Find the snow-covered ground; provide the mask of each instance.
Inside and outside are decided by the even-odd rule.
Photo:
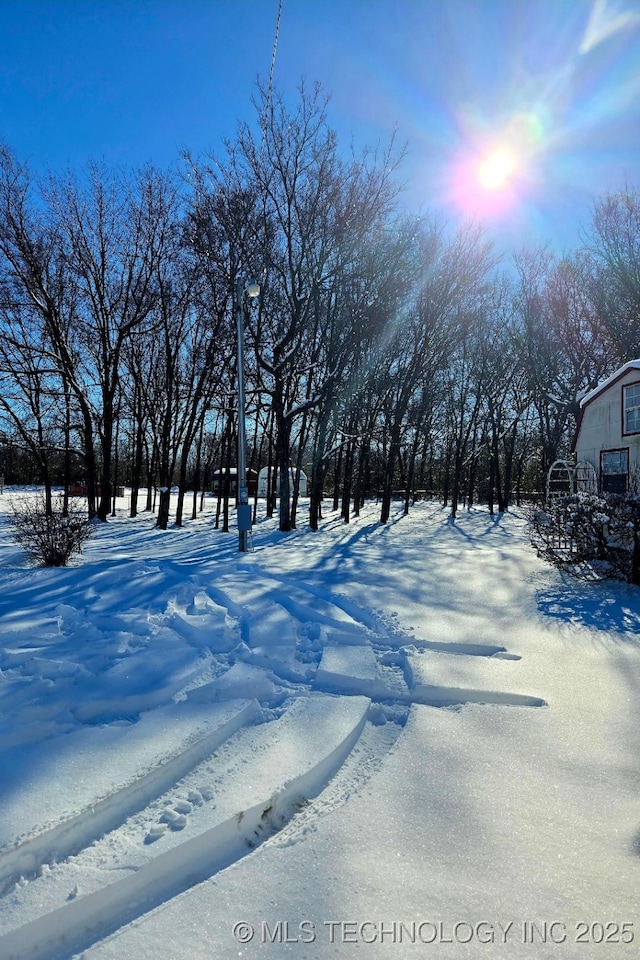
[[[423,503],[381,527],[374,504],[348,526],[328,512],[322,530],[279,534],[271,520],[257,523],[253,553],[239,555],[236,535],[213,530],[213,504],[183,529],[157,530],[150,515],[128,520],[124,498],[117,518],[99,528],[80,559],[65,570],[36,569],[11,541],[9,490],[0,500],[0,960],[207,960],[239,957],[352,958],[637,958],[640,945],[640,590],[621,584],[586,585],[567,578],[535,558],[519,511],[497,519],[477,509],[451,523],[438,504]]]

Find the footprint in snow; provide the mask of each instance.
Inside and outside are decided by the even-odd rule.
[[[149,831],[144,840],[144,842],[146,845],[150,844],[154,842],[164,835],[168,826],[164,823],[160,823],[153,826]]]
[[[181,830],[186,826],[187,820],[186,815],[172,808],[167,808],[162,814],[159,822],[167,824],[170,829],[175,830]]]
[[[144,843],[148,845],[154,842],[164,835],[167,829],[178,831],[184,829],[187,824],[188,816],[193,810],[195,806],[201,806],[208,797],[199,790],[189,790],[188,799],[179,798],[170,806],[166,807],[159,818],[159,822],[154,825],[145,836]]]

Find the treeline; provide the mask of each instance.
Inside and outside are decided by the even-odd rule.
[[[309,477],[310,526],[317,527],[326,490],[347,521],[367,497],[378,496],[384,523],[394,496],[438,495],[452,510],[480,499],[503,511],[514,496],[542,488],[549,465],[568,449],[581,395],[626,360],[640,355],[640,197],[631,187],[596,201],[582,248],[560,259],[544,249],[517,252],[512,264],[499,264],[479,225],[444,225],[406,212],[398,186],[402,156],[393,143],[380,152],[344,153],[328,123],[326,98],[318,87],[302,90],[295,110],[261,92],[255,128],[242,124],[221,157],[185,158],[179,172],[149,168],[130,174],[95,164],[82,173],[37,177],[5,146],[0,145],[0,444],[6,480],[40,481],[50,504],[53,483],[85,483],[90,516],[108,519],[117,485],[130,484],[132,516],[158,491],[158,526],[168,526],[171,487],[180,489],[175,523],[183,524],[187,489],[197,493],[211,483],[212,472],[237,462],[236,290],[251,278],[260,282],[261,294],[246,310],[247,464],[280,468],[279,525],[283,532],[295,526],[299,499],[288,467],[304,469]]]

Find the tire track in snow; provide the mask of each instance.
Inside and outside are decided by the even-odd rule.
[[[386,710],[374,704],[369,711],[369,720],[363,730],[361,737],[341,768],[326,789],[304,806],[299,811],[286,825],[267,841],[268,846],[290,847],[300,842],[316,831],[319,820],[347,802],[353,796],[362,792],[368,783],[375,775],[401,735],[409,713],[409,707]]]
[[[47,913],[0,937],[0,956],[6,960],[65,960],[165,902],[206,880],[251,852],[288,822],[309,799],[318,795],[339,771],[359,740],[367,719],[369,700],[348,704],[333,699],[312,697],[308,699],[309,719],[303,716],[307,729],[311,718],[321,719],[330,709],[333,719],[330,734],[322,740],[323,748],[307,769],[271,790],[265,788],[261,798],[247,808],[238,809],[233,815],[148,861],[133,873],[83,897],[72,899],[63,906]]]
[[[142,866],[131,868],[130,874],[31,921],[0,938],[0,956],[5,960],[59,960],[114,932],[127,923],[232,864],[267,840],[285,845],[293,844],[314,828],[319,816],[347,800],[352,791],[360,789],[368,776],[362,762],[373,771],[391,742],[376,728],[358,758],[355,749],[364,719],[329,756],[319,761],[313,768],[273,792],[265,791],[262,797],[196,836],[183,839]],[[265,584],[275,580],[285,587],[280,591],[268,587],[270,602],[288,615],[295,635],[301,624],[314,624],[325,649],[332,639],[368,649],[379,666],[393,651],[402,653],[408,639],[391,629],[385,619],[341,596],[329,597],[324,591],[288,578],[264,574]],[[540,698],[502,692],[413,683],[406,693],[374,678],[344,675],[318,670],[313,685],[318,692],[371,698],[405,712],[413,702],[440,706],[472,702],[487,702],[533,706],[545,704]],[[59,855],[62,840],[73,853],[75,841],[82,845],[87,813],[75,818],[75,826],[66,834],[67,822],[17,849],[27,856],[55,848]],[[177,798],[164,808],[157,825],[167,828],[146,834],[150,845],[168,832],[179,834],[200,798],[194,793],[186,798]],[[506,655],[503,659],[517,659],[504,648],[479,644],[442,644],[409,640],[412,645],[469,658]],[[239,621],[242,637],[251,641],[254,620],[250,605],[237,603],[225,591],[207,587],[207,591]],[[114,795],[113,802],[99,813],[122,817],[124,796]],[[162,781],[167,789],[176,787],[180,770],[165,768]],[[310,595],[318,601],[317,608],[304,601]],[[331,787],[323,791],[323,784],[333,776]],[[301,803],[316,795],[316,800],[302,807]]]
[[[382,647],[386,649],[397,649],[406,645],[412,645],[454,654],[489,657],[496,656],[515,660],[520,659],[518,655],[509,653],[505,646],[478,642],[437,641],[416,639],[408,635],[389,622],[388,616],[380,614],[373,610],[361,607],[358,603],[341,594],[328,595],[325,589],[301,582],[292,577],[270,573],[269,578],[280,582],[291,592],[305,593],[322,602],[323,607],[331,605],[349,618],[352,622],[346,623],[326,613],[316,616],[307,614],[305,619],[313,619],[320,624],[336,628],[345,634],[366,632],[374,647]],[[291,613],[297,616],[305,606],[288,595],[277,601]]]
[[[323,670],[321,666],[316,674],[314,689],[321,692],[347,696],[366,696],[375,703],[404,705],[408,707],[414,704],[437,707],[461,706],[472,703],[530,707],[537,708],[547,706],[547,701],[542,698],[530,695],[495,690],[421,684],[416,684],[406,691],[392,689],[379,679],[356,677]]]
[[[388,631],[388,624],[383,617],[372,610],[364,608],[344,595],[328,594],[326,589],[302,582],[293,577],[270,572],[269,578],[280,583],[287,589],[288,593],[278,600],[284,607],[297,616],[302,612],[306,619],[312,619],[320,624],[337,629],[345,633],[365,631],[375,635],[386,635]],[[304,602],[305,593],[320,602],[325,612],[317,613]],[[331,606],[348,618],[332,616],[330,612]],[[300,595],[301,601],[296,601],[292,595],[296,593]],[[403,642],[407,642],[407,638],[403,637]],[[308,616],[311,609],[312,615]]]
[[[412,647],[403,648],[398,653],[381,657],[371,646],[359,644],[351,646],[343,643],[326,645],[314,678],[314,688],[320,691],[344,695],[366,696],[378,703],[417,704],[438,707],[463,705],[467,703],[487,703],[509,706],[546,707],[545,699],[509,688],[517,682],[511,671],[514,664],[502,658],[453,655],[442,652],[424,651],[420,654]]]
[[[103,798],[89,808],[24,841],[17,846],[0,853],[0,891],[5,892],[8,886],[22,878],[36,875],[45,864],[71,856],[117,826],[133,813],[147,806],[152,799],[164,793],[190,770],[201,762],[244,725],[252,723],[261,715],[257,701],[248,701],[227,720],[192,745],[116,792]]]
[[[413,676],[407,651],[412,648],[432,655],[435,660],[457,662],[458,668],[464,661],[477,665],[491,660],[517,663],[521,657],[509,652],[505,646],[485,643],[415,640],[398,631],[374,611],[364,609],[346,597],[328,594],[321,588],[307,583],[301,584],[290,576],[257,570],[253,570],[252,583],[255,589],[257,571],[262,573],[270,598],[261,602],[260,609],[281,610],[280,615],[268,614],[278,636],[283,639],[288,633],[290,649],[284,644],[275,644],[271,650],[254,637],[254,631],[264,638],[266,623],[253,623],[249,605],[243,608],[244,623],[243,634],[248,645],[244,661],[266,667],[283,681],[305,684],[305,672],[292,669],[299,653],[291,639],[301,624],[314,623],[319,640],[316,672],[308,677],[316,691],[352,696],[366,696],[379,703],[418,704],[437,707],[456,706],[468,703],[488,703],[509,706],[542,707],[547,705],[544,699],[527,692],[511,691],[508,671],[493,668],[496,686],[486,682],[474,685],[473,670],[449,668],[450,677],[442,680],[419,679]],[[325,662],[328,655],[341,650],[352,655],[345,668],[328,668]],[[353,646],[363,648],[374,654],[363,673],[359,672],[361,665],[353,655]],[[275,582],[284,588],[275,590],[270,585]],[[460,683],[457,677],[464,674],[466,682]],[[228,599],[227,606],[231,610],[234,602]],[[309,596],[317,603],[308,603]],[[476,669],[481,679],[483,671]]]

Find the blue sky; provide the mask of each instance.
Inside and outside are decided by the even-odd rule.
[[[463,215],[481,216],[507,247],[546,242],[565,250],[578,244],[580,224],[586,224],[593,199],[628,182],[640,187],[640,0],[283,0],[275,76],[280,91],[294,104],[300,79],[319,80],[332,98],[328,115],[344,146],[385,143],[392,132],[409,148],[402,170],[408,206],[454,218]],[[0,137],[36,168],[79,168],[89,157],[134,167],[150,161],[164,167],[177,160],[183,147],[198,155],[233,136],[238,120],[254,120],[252,102],[257,78],[269,78],[279,0],[0,0]],[[505,189],[480,193],[473,175],[482,154],[508,146],[516,168]]]

